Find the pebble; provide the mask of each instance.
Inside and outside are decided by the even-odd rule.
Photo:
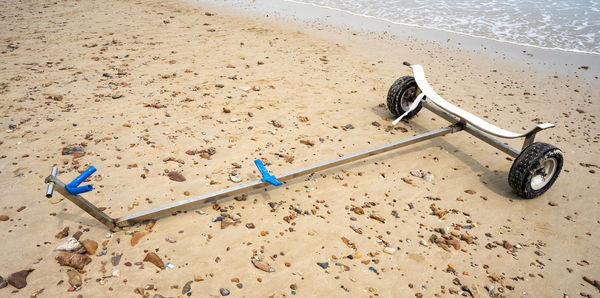
[[[325,269],[327,269],[329,265],[328,262],[317,262],[316,264],[322,268]]]
[[[81,242],[81,243],[86,250],[86,252],[90,255],[96,254],[95,253],[98,247],[98,243],[96,241],[88,239],[85,240]]]
[[[72,144],[74,145],[70,145],[63,147],[62,151],[62,155],[71,155],[77,152],[84,152],[84,148],[81,145],[77,144]]]
[[[241,178],[236,175],[230,175],[230,180],[235,183],[238,183],[242,181],[242,178]]]
[[[27,280],[26,282],[27,276],[35,269],[26,269],[28,270],[24,270],[13,273],[12,274],[8,276],[7,281],[8,283],[18,289],[25,288],[23,287],[27,286]]]
[[[243,284],[241,283],[237,283],[236,286],[241,289],[242,287],[243,289]]]
[[[60,239],[67,237],[69,233],[69,227],[64,227],[66,228],[63,228],[60,232],[55,235],[55,238]]]
[[[156,253],[152,252],[148,252],[143,261],[148,262],[149,262],[155,265],[159,268],[161,269],[165,269],[165,265],[162,260]]]
[[[194,281],[188,281],[184,286],[183,285],[182,294],[185,294],[191,291],[191,285],[193,282]]]
[[[388,254],[393,255],[396,251],[396,249],[391,247],[386,247],[383,249],[383,253],[384,252]]]
[[[176,240],[170,237],[166,237],[165,240],[170,243],[176,243]]]
[[[241,219],[241,216],[237,214],[235,214],[232,216],[232,220],[237,221]]]
[[[165,269],[167,270],[175,268],[175,265],[169,262],[168,261],[165,265]]]
[[[171,171],[167,174],[169,178],[169,179],[173,181],[180,182],[186,181],[186,178],[180,173],[176,171]]]
[[[0,215],[0,221],[8,221],[9,219],[10,218],[6,215]]]
[[[219,290],[221,295],[224,296],[228,296],[230,293],[230,291],[224,288],[220,288],[220,290]]]
[[[421,245],[427,247],[428,245],[428,244],[425,240],[421,239],[419,242]]]
[[[120,262],[121,258],[121,254],[118,254],[116,255],[111,258],[111,262],[113,266],[117,266]]]
[[[60,252],[56,259],[61,266],[69,266],[79,270],[83,269],[85,265],[89,264],[91,262],[91,258],[86,255],[79,254],[74,252],[64,251]]]

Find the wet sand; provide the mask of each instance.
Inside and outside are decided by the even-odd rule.
[[[545,71],[505,57],[440,43],[334,27],[318,22],[302,23],[238,12],[215,6],[174,1],[109,1],[9,2],[2,4],[0,58],[1,129],[0,152],[0,213],[9,219],[0,223],[4,251],[0,274],[5,280],[11,273],[31,268],[26,287],[18,290],[11,284],[0,290],[0,295],[94,297],[150,295],[183,296],[188,282],[192,296],[221,296],[224,288],[234,297],[285,296],[372,296],[457,295],[490,296],[487,290],[507,296],[600,295],[599,290],[583,279],[600,280],[598,225],[599,137],[598,70],[592,65],[573,65],[571,72]],[[393,117],[384,104],[388,88],[398,77],[412,74],[401,62],[422,63],[432,86],[446,99],[508,130],[523,131],[541,122],[553,122],[557,127],[538,134],[537,140],[562,148],[566,160],[560,178],[544,196],[524,201],[512,192],[506,179],[513,160],[479,140],[461,132],[295,180],[268,191],[257,191],[237,200],[231,198],[158,220],[149,230],[145,223],[111,234],[104,226],[58,194],[46,200],[44,179],[54,164],[60,168],[59,178],[68,182],[92,164],[98,169],[89,182],[96,188],[83,196],[115,218],[236,185],[232,175],[247,183],[260,177],[252,161],[260,157],[275,175],[448,125],[426,109],[410,120],[389,128]],[[77,290],[69,285],[68,267],[59,265],[55,248],[69,239],[55,237],[64,227],[100,244],[90,263],[78,272],[83,284]],[[151,251],[174,267],[164,271],[143,259]],[[430,241],[444,233],[465,239],[440,246]],[[409,174],[414,169],[433,174],[432,183]],[[84,152],[62,155],[64,148],[76,145]],[[180,182],[168,178],[171,171],[180,172],[187,180]],[[251,260],[260,259],[268,272],[257,268]],[[509,140],[509,144],[520,149],[521,141]]]

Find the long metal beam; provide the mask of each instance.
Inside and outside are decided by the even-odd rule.
[[[212,202],[222,198],[238,195],[257,189],[266,187],[271,184],[258,180],[241,185],[232,187],[207,194],[195,197],[148,210],[125,216],[116,220],[117,227],[129,226],[142,221],[166,216],[178,211],[193,209],[198,207],[208,202]],[[371,156],[379,154],[437,137],[462,130],[460,126],[450,126],[422,134],[370,149],[362,151],[306,167],[291,171],[280,176],[276,176],[278,180],[283,182],[297,177],[306,175],[348,163]]]
[[[465,131],[490,145],[514,158],[516,158],[521,152],[505,144],[490,136],[476,128],[471,125],[461,122],[462,121],[447,113],[433,104],[424,100],[421,105],[437,115],[454,124],[462,124],[464,131]]]
[[[65,184],[56,177],[54,168],[52,174],[45,179],[48,184],[47,196],[51,196],[53,188],[76,205],[105,225],[111,230],[132,225],[150,219],[155,219],[169,215],[179,211],[194,209],[206,203],[216,201],[220,199],[246,193],[258,189],[268,187],[270,183],[258,180],[195,197],[129,215],[116,219],[111,218],[80,195],[74,195],[68,192]],[[449,126],[373,148],[354,153],[306,167],[294,170],[276,177],[278,181],[284,182],[296,178],[372,156],[444,135],[453,133],[463,130],[513,157],[519,156],[519,151],[491,137],[470,125],[465,123],[434,105],[424,100],[422,106],[453,124]]]

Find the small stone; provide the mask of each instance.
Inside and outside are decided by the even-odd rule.
[[[241,289],[242,287],[243,289],[243,284],[241,283],[237,283],[236,286],[237,287]]]
[[[242,181],[242,178],[241,178],[236,175],[230,175],[230,180],[235,183],[238,183]]]
[[[135,232],[132,237],[130,242],[132,247],[136,245],[141,239],[143,237],[146,235],[146,232]]]
[[[81,145],[77,144],[72,144],[74,145],[70,145],[63,147],[62,151],[62,155],[71,155],[77,152],[84,152],[84,148]]]
[[[170,237],[166,237],[165,240],[170,243],[176,243],[176,240]]]
[[[220,290],[219,290],[221,295],[224,296],[228,296],[230,293],[230,291],[224,288],[220,288]]]
[[[80,287],[82,285],[82,281],[81,277],[76,271],[71,270],[67,272],[68,277],[68,281],[70,285],[76,288]]]
[[[231,110],[229,108],[225,107],[222,108],[224,109],[222,109],[224,113],[231,113]]]
[[[329,265],[328,262],[317,262],[317,265],[324,269],[327,269]]]
[[[396,251],[396,249],[391,247],[386,247],[383,249],[383,253],[384,252],[388,254],[393,255]]]
[[[235,214],[232,216],[232,220],[237,221],[241,219],[241,216],[237,214]]]
[[[343,127],[346,129],[350,130],[351,129],[355,129],[355,127],[351,124],[347,124]]]
[[[118,254],[116,255],[111,258],[111,262],[113,266],[117,266],[120,262],[122,254]]]
[[[183,285],[182,294],[185,294],[191,291],[191,285],[193,282],[194,281],[188,281],[184,286]]]
[[[10,218],[6,215],[0,215],[0,221],[8,221],[9,219]]]
[[[165,266],[162,260],[156,253],[152,252],[148,252],[143,261],[148,262],[149,262],[155,265],[159,268],[161,269],[165,269]]]
[[[256,226],[252,223],[247,223],[245,226],[249,229],[254,229],[255,227]]]
[[[425,240],[421,239],[419,242],[420,245],[427,247],[428,245],[428,244]]]
[[[196,282],[203,281],[204,279],[202,276],[198,275],[194,275],[194,281]]]
[[[89,264],[91,262],[91,258],[86,255],[82,255],[74,252],[66,251],[61,253],[55,258],[61,266],[68,266],[79,270],[83,269],[85,265]]]
[[[269,266],[269,264],[263,261],[256,259],[252,259],[252,261],[251,261],[255,267],[263,271],[268,272],[274,272],[275,270],[275,269]]]
[[[186,178],[180,173],[176,171],[171,171],[167,174],[170,180],[180,182],[186,181]]]
[[[65,228],[55,235],[55,238],[60,239],[67,237],[69,232],[69,227],[65,227]]]
[[[75,232],[72,236],[72,238],[76,238],[74,239],[79,240],[83,233],[82,231],[79,231]]]
[[[89,255],[94,255],[98,247],[98,243],[96,241],[88,239],[85,240],[80,243],[84,246],[84,247]]]
[[[477,192],[471,189],[469,189],[464,191],[464,192],[468,194],[472,195],[476,193]]]
[[[27,276],[35,269],[27,269],[29,270],[24,270],[13,273],[12,274],[8,276],[7,281],[8,283],[18,289],[25,288],[23,287],[27,286],[27,280],[26,282]]]

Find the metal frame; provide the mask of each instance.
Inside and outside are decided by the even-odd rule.
[[[175,212],[197,208],[208,202],[213,202],[217,200],[242,194],[258,189],[268,187],[271,183],[258,180],[195,197],[114,219],[107,215],[80,195],[73,195],[66,190],[66,184],[57,178],[57,168],[53,167],[52,174],[44,180],[48,185],[46,196],[51,197],[54,189],[107,227],[112,231],[151,219],[155,219],[169,215]],[[277,180],[284,182],[295,178],[331,168],[372,156],[438,137],[458,132],[463,130],[496,148],[512,157],[518,156],[520,152],[459,119],[449,114],[426,100],[423,100],[421,105],[452,124],[449,126],[380,146],[302,168],[277,176]],[[523,149],[534,140],[536,131],[526,136]]]

